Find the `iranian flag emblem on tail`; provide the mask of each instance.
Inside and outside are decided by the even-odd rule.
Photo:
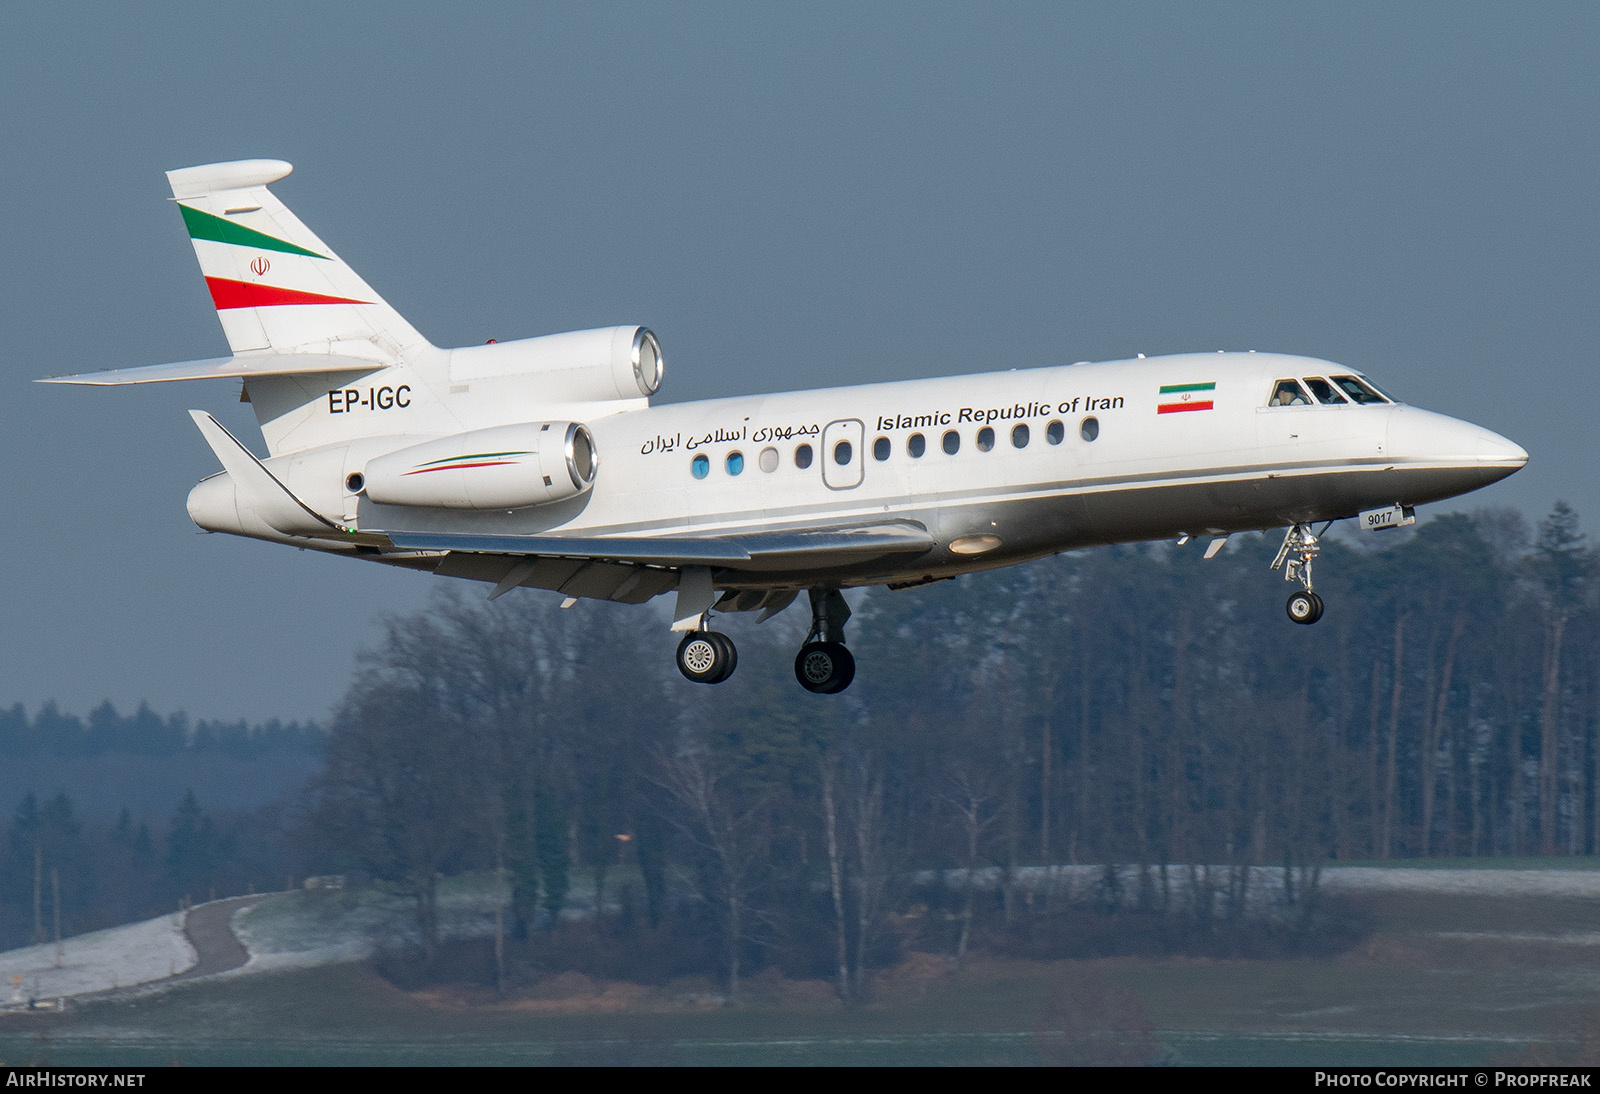
[[[1158,415],[1194,411],[1210,411],[1214,405],[1212,397],[1216,382],[1199,382],[1195,383],[1164,385],[1159,388],[1160,401],[1157,408]]]

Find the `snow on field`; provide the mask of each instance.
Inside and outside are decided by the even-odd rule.
[[[223,976],[363,959],[383,949],[414,945],[418,940],[413,904],[406,899],[371,887],[341,890],[301,891],[268,896],[233,917],[233,930],[250,953],[249,963]],[[59,969],[53,943],[0,953],[0,1008],[11,1005],[14,976],[21,999],[51,1000],[166,980],[194,966],[198,958],[184,933],[182,916],[167,916],[65,940]],[[1479,896],[1525,896],[1600,899],[1600,869],[1478,869],[1330,866],[1321,871],[1320,884],[1328,892],[1403,891]],[[493,931],[494,906],[503,906],[509,894],[492,880],[467,878],[442,887],[439,901],[440,933],[447,938],[485,937]],[[1014,881],[1024,891],[1070,899],[1105,898],[1109,891],[1105,866],[1020,867]],[[1228,883],[1228,867],[1168,868],[1167,883],[1173,896],[1182,899],[1196,883],[1218,894]],[[1246,885],[1248,903],[1265,902],[1268,908],[1283,899],[1285,876],[1280,867],[1251,867]],[[945,870],[942,880],[947,887],[991,890],[1005,883],[1003,869]],[[1116,868],[1116,898],[1127,903],[1137,900],[1141,882],[1137,866]],[[1528,936],[1528,940],[1594,944],[1595,938]],[[563,913],[567,918],[588,914],[576,898]],[[914,876],[919,885],[934,884],[939,874],[928,870]],[[1147,870],[1145,885],[1160,885],[1157,867]]]
[[[1600,899],[1600,869],[1530,869],[1325,866],[1318,879],[1322,892],[1407,892],[1481,896],[1525,896]],[[1185,900],[1196,887],[1220,896],[1236,880],[1230,866],[1169,866],[1163,879],[1160,867],[1117,866],[1111,872],[1103,864],[1017,868],[1013,882],[1021,892],[1061,899],[1137,903],[1142,892],[1165,887],[1172,896]],[[1242,880],[1248,906],[1268,909],[1285,899],[1288,881],[1298,892],[1308,881],[1308,871],[1297,871],[1289,878],[1279,866],[1251,866]],[[943,871],[944,887],[960,891],[969,886],[978,891],[991,891],[1005,884],[1004,869],[984,866],[971,871],[956,869]],[[940,875],[933,871],[921,871],[913,876],[918,884],[933,885]]]
[[[414,904],[406,898],[369,888],[288,893],[266,899],[234,918],[233,929],[252,956],[242,973],[311,966],[366,958],[382,949],[416,945],[419,941]],[[492,884],[444,889],[438,899],[440,935],[448,940],[488,936],[492,932],[495,903],[503,904],[510,894]]]
[[[181,915],[169,914],[153,919],[63,940],[60,968],[56,962],[56,946],[50,943],[0,953],[0,1007],[34,998],[45,1000],[79,995],[160,980],[180,973],[194,965],[198,959],[183,932]]]
[[[1600,898],[1600,870],[1574,869],[1473,869],[1382,867],[1331,867],[1323,871],[1321,885],[1329,891],[1405,891],[1487,896],[1524,896]]]

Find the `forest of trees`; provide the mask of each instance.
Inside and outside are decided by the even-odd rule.
[[[535,969],[568,960],[617,975],[616,954],[644,970],[716,972],[735,994],[740,976],[764,965],[837,980],[841,996],[860,992],[865,972],[909,946],[958,954],[980,942],[1039,951],[1074,913],[1013,884],[1022,866],[1077,863],[1133,868],[1137,892],[1107,899],[1106,909],[1183,925],[1183,946],[1223,937],[1238,907],[1237,880],[1257,865],[1291,866],[1308,905],[1321,864],[1406,857],[1600,854],[1600,560],[1564,504],[1533,525],[1512,510],[1438,516],[1411,530],[1329,539],[1317,572],[1328,614],[1314,627],[1295,627],[1282,613],[1287,586],[1266,568],[1278,540],[1246,535],[1208,562],[1199,544],[1096,549],[911,591],[856,593],[849,638],[861,671],[849,692],[819,697],[798,689],[789,669],[806,620],[723,618],[742,651],[739,673],[716,688],[685,683],[671,664],[672,637],[647,610],[587,602],[560,612],[550,597],[523,591],[494,602],[448,590],[427,611],[391,620],[330,722],[324,772],[284,816],[261,872],[346,872],[375,879],[412,898],[426,951],[439,952],[437,888],[441,875],[502,869],[510,884],[511,965]],[[34,863],[18,812],[5,865],[7,902]],[[587,925],[562,925],[558,915],[579,872],[598,888]],[[999,870],[994,892],[927,882],[980,867]],[[551,948],[562,932],[584,933],[587,958]],[[218,860],[185,884],[206,887],[237,865]],[[1218,878],[1175,895],[1174,876]]]
[[[158,715],[145,706],[126,716],[104,702],[84,720],[47,703],[32,717],[18,704],[0,714],[0,800],[14,804],[4,842],[0,842],[0,948],[22,945],[53,935],[58,887],[62,932],[68,935],[148,917],[176,908],[181,901],[282,885],[299,860],[286,835],[284,793],[303,786],[322,765],[327,732],[314,725],[271,723],[256,726]]]

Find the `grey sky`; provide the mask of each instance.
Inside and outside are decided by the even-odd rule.
[[[1402,398],[1503,431],[1533,453],[1528,469],[1463,505],[1514,505],[1537,517],[1559,496],[1594,516],[1592,359],[1595,349],[1600,7],[1591,4],[619,5],[450,4],[67,5],[0,4],[3,250],[0,520],[6,532],[0,703],[54,699],[79,712],[103,698],[220,717],[323,717],[383,612],[418,607],[438,580],[194,531],[183,509],[188,488],[217,468],[183,410],[202,406],[259,445],[252,419],[229,383],[104,392],[28,385],[38,375],[214,356],[226,348],[161,172],[176,166],[255,156],[289,159],[297,168],[275,191],[428,336],[444,346],[638,320],[654,327],[666,348],[668,400],[1222,347],[1307,352],[1363,368]]]

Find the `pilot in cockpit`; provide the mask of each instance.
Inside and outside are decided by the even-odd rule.
[[[1269,401],[1269,406],[1300,406],[1309,405],[1310,401],[1297,381],[1292,379],[1278,381],[1272,397]]]

